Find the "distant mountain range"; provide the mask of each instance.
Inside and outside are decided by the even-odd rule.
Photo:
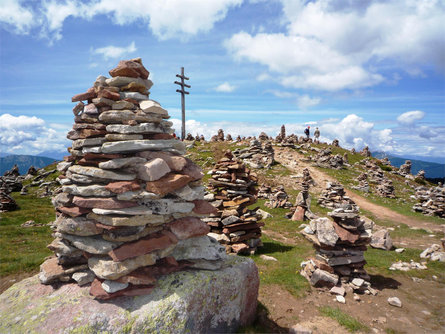
[[[393,166],[398,167],[405,163],[406,160],[411,160],[412,164],[411,174],[416,175],[419,170],[423,169],[427,178],[445,178],[445,164],[443,163],[432,162],[420,160],[414,158],[406,157],[401,157],[392,155],[382,152],[372,152],[372,156],[379,159],[387,157]],[[438,158],[437,161],[444,161],[445,159]]]
[[[45,167],[50,164],[60,159],[49,158],[49,157],[26,155],[8,155],[6,156],[0,157],[0,175],[2,175],[9,170],[16,164],[18,165],[20,174],[26,174],[30,166],[35,166],[33,167],[40,168]]]

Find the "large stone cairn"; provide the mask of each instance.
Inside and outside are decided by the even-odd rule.
[[[344,163],[342,156],[338,155],[339,154],[333,155],[331,153],[331,149],[329,148],[325,148],[327,149],[320,150],[320,151],[315,158],[315,164],[320,167],[324,168],[335,169],[339,169],[343,168],[343,161]]]
[[[206,236],[210,228],[198,218],[215,210],[204,198],[204,189],[199,183],[203,175],[199,167],[181,155],[185,153],[185,144],[173,137],[172,123],[168,121],[168,112],[156,102],[148,99],[148,91],[152,84],[148,77],[149,73],[138,59],[119,62],[118,66],[110,71],[111,78],[99,76],[93,86],[84,93],[76,95],[71,100],[79,103],[74,107],[75,123],[67,137],[73,141],[69,156],[57,168],[63,172],[59,178],[62,185],[62,192],[52,199],[58,216],[54,224],[56,239],[47,247],[56,254],[42,264],[39,278],[43,284],[74,281],[80,285],[91,284],[90,292],[96,299],[108,299],[124,295],[130,296],[148,294],[155,286],[158,277],[187,268],[216,269],[218,262],[226,257],[224,249]]]
[[[263,146],[259,140],[252,139],[248,148],[236,149],[233,153],[237,158],[242,160],[251,167],[259,169],[264,168],[270,168],[275,161],[274,156],[274,150],[272,145],[268,140]]]
[[[413,207],[413,211],[421,212],[426,215],[435,216],[445,218],[445,188],[442,186],[438,186],[429,188],[424,186],[416,187],[415,197],[418,202]]]
[[[345,192],[344,188],[341,184],[333,182],[327,182],[326,189],[322,191],[318,200],[318,204],[323,207],[331,209],[341,208],[350,209],[348,210],[358,211],[358,208],[354,201],[347,196]]]
[[[370,278],[364,268],[365,263],[364,254],[371,239],[372,228],[374,223],[369,220],[360,218],[357,212],[353,209],[337,208],[327,214],[334,220],[325,217],[319,218],[311,221],[309,225],[305,227],[302,233],[314,246],[316,250],[316,257],[302,263],[302,267],[301,274],[308,279],[311,285],[318,287],[327,287],[331,288],[336,287],[333,291],[343,288],[348,285],[356,292],[363,293],[367,290],[374,294],[375,292],[370,285]]]
[[[406,160],[405,163],[406,164],[402,164],[399,169],[398,172],[399,175],[406,176],[411,174],[411,170],[412,164],[410,160]]]
[[[213,214],[208,218],[203,219],[210,227],[211,232],[209,235],[217,240],[226,247],[227,253],[254,253],[257,247],[261,245],[261,227],[265,223],[259,222],[261,215],[257,214],[255,210],[251,210],[246,207],[256,202],[256,189],[257,179],[241,161],[235,159],[231,152],[227,151],[222,159],[217,162],[211,173],[212,177],[209,181],[209,189],[212,193],[209,198],[213,206],[218,209],[217,213]]]

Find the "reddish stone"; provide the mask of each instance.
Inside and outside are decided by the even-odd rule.
[[[79,130],[72,130],[68,132],[67,137],[68,139],[72,140],[83,139],[93,137],[101,137],[108,133],[107,132],[106,130],[88,129],[81,129]]]
[[[124,227],[118,226],[112,226],[103,224],[96,222],[95,224],[97,228],[99,228],[109,231],[113,231],[118,230]]]
[[[140,189],[140,184],[136,181],[119,181],[117,182],[112,182],[105,186],[106,189],[114,193],[119,194],[129,191],[135,191]]]
[[[99,92],[98,92],[97,96],[99,97],[103,97],[108,99],[113,100],[115,101],[120,100],[120,95],[119,93],[110,91],[106,89],[104,89]]]
[[[163,196],[173,191],[181,188],[188,184],[193,179],[189,176],[180,174],[174,174],[170,173],[163,177],[158,180],[149,182],[146,183],[146,190],[152,192],[161,196]]]
[[[44,272],[46,277],[52,276],[51,277],[63,275],[64,271],[63,266],[59,265],[57,257],[53,257],[49,259],[48,259],[40,265],[40,270]]]
[[[140,286],[135,286],[131,285],[124,289],[111,294],[106,292],[102,287],[102,282],[96,278],[92,283],[90,289],[89,293],[96,299],[101,300],[106,300],[114,298],[121,296],[135,296],[151,294],[149,293],[156,287],[148,285]]]
[[[249,246],[247,244],[243,243],[236,243],[231,245],[232,251],[237,254],[244,253],[248,251],[249,250]]]
[[[99,121],[98,118],[98,114],[95,115],[93,114],[82,113],[80,116],[75,116],[74,120],[76,124],[77,123],[82,123],[80,124],[86,123],[95,124]]]
[[[142,255],[147,254],[156,250],[164,249],[176,244],[178,240],[174,234],[168,231],[161,231],[161,232],[150,235],[149,236],[134,242],[127,243],[109,252],[108,255],[115,261],[122,261],[129,258],[136,257]]]
[[[167,228],[180,240],[188,239],[188,238],[205,235],[210,232],[209,226],[200,219],[196,217],[185,217],[166,224],[166,228]]]
[[[317,259],[312,259],[313,262],[314,260],[315,265],[322,270],[326,271],[332,274],[334,274],[335,273],[333,268],[326,263],[321,261]]]
[[[255,238],[259,238],[261,235],[261,231],[259,228],[258,230],[251,232],[249,230],[249,233],[239,236],[230,238],[231,242],[238,242],[247,240]]]
[[[74,206],[75,207],[58,207],[57,210],[71,217],[77,217],[85,214],[91,212],[91,210],[87,208]]]
[[[134,61],[128,60],[123,60],[119,62],[117,67],[109,71],[109,74],[113,77],[119,76],[132,77],[140,77],[144,79],[148,78],[149,73],[142,64],[139,63]]]
[[[153,134],[147,135],[147,137],[146,139],[160,140],[165,139],[171,139],[175,138],[174,136],[166,133],[159,133],[157,134]]]
[[[227,234],[238,231],[246,231],[259,228],[259,227],[264,226],[264,223],[262,222],[256,222],[254,223],[238,223],[225,226],[222,231],[223,233]]]
[[[106,129],[106,125],[105,124],[95,123],[77,123],[73,125],[73,129],[77,130],[80,129],[89,129],[104,130]]]
[[[123,155],[119,154],[114,154],[96,153],[86,153],[84,156],[85,159],[115,159],[124,157]]]
[[[355,234],[348,230],[344,228],[337,224],[338,223],[333,222],[334,228],[337,235],[338,235],[340,240],[348,242],[352,244],[356,242],[359,238],[360,236],[359,234]]]
[[[115,209],[128,208],[138,206],[138,202],[126,201],[121,201],[116,199],[112,197],[108,198],[104,198],[84,197],[74,196],[73,200],[73,204],[83,208],[90,208],[111,209]]]
[[[85,100],[89,100],[96,97],[96,94],[94,88],[90,88],[84,93],[78,94],[72,97],[72,102],[76,102]]]
[[[291,219],[293,221],[304,221],[305,213],[305,208],[298,206],[295,211]]]
[[[204,175],[201,168],[194,163],[193,162],[193,161],[187,158],[186,157],[187,163],[187,164],[183,170],[182,169],[182,173],[191,177],[193,181],[200,180]]]
[[[195,205],[193,212],[197,213],[198,214],[214,214],[218,212],[218,210],[212,205],[208,202],[204,200],[194,200],[193,202]]]
[[[81,159],[76,162],[80,165],[85,166],[89,166],[98,167],[99,163],[107,161],[106,159],[98,160],[88,160],[84,158]]]

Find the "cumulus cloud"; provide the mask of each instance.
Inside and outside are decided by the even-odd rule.
[[[18,149],[23,154],[37,154],[46,150],[61,151],[65,151],[69,144],[65,136],[70,126],[54,124],[50,127],[46,125],[44,120],[36,117],[22,116],[15,116],[8,114],[2,114],[0,117],[0,152],[17,153]]]
[[[137,49],[135,45],[135,42],[133,41],[126,47],[119,47],[111,45],[104,47],[98,48],[93,50],[92,53],[102,55],[102,57],[106,60],[111,59],[115,59],[120,58],[129,54],[133,53],[138,50]]]
[[[259,33],[255,35],[243,31],[235,34],[225,42],[225,47],[236,60],[245,60],[266,66],[282,85],[288,87],[329,91],[336,91],[348,89],[359,89],[377,85],[388,79],[378,72],[378,65],[381,63],[413,73],[413,68],[431,64],[440,70],[445,70],[445,42],[443,38],[442,23],[445,12],[445,4],[437,0],[427,1],[409,1],[397,0],[388,2],[374,1],[356,1],[340,2],[333,0],[299,1],[291,0],[281,0],[283,7],[283,18],[286,28],[286,33]]]
[[[27,34],[34,24],[34,14],[30,8],[21,4],[25,1],[9,0],[0,0],[0,21],[1,25],[10,30],[18,34]]]
[[[143,23],[160,39],[166,39],[175,37],[186,38],[201,32],[206,32],[212,29],[215,23],[225,18],[229,9],[240,5],[243,0],[175,0],[153,1],[131,0],[120,1],[110,0],[92,0],[88,1],[72,0],[45,0],[34,9],[26,8],[16,1],[12,0],[1,0],[0,22],[4,22],[14,27],[18,33],[28,32],[32,26],[33,21],[38,23],[41,29],[41,34],[47,37],[52,41],[62,38],[63,23],[69,17],[75,17],[85,19],[91,19],[98,15],[106,15],[117,25],[127,25],[135,23]]]
[[[423,111],[415,110],[417,111],[409,111],[402,114],[397,117],[397,121],[403,125],[408,126],[413,126],[415,122],[419,121],[424,118],[425,114]]]
[[[236,86],[231,85],[227,82],[225,82],[215,87],[215,91],[220,92],[229,93],[234,91],[236,87]]]
[[[321,98],[317,98],[315,97],[313,98],[308,95],[304,95],[297,98],[297,105],[302,109],[306,109],[313,106],[317,105],[321,102]]]

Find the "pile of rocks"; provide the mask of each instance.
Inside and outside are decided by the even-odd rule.
[[[401,271],[418,270],[424,270],[428,269],[426,265],[426,263],[422,263],[416,262],[412,260],[409,262],[404,262],[400,260],[391,265],[388,270],[393,270],[393,271],[397,270]]]
[[[232,134],[227,134],[226,139],[226,141],[233,141],[233,139],[231,135]]]
[[[376,190],[376,194],[382,197],[391,198],[395,198],[395,189],[391,180],[385,178],[381,184],[377,185]]]
[[[339,140],[337,139],[335,139],[333,140],[331,145],[335,147],[340,147],[339,142]]]
[[[419,170],[417,174],[415,176],[415,180],[418,181],[424,181],[425,179],[425,171],[423,170]]]
[[[302,267],[301,274],[308,279],[313,286],[320,287],[330,287],[348,285],[356,292],[366,292],[367,289],[371,294],[375,292],[370,286],[370,278],[363,267],[366,263],[364,257],[364,253],[367,249],[366,245],[370,242],[372,230],[374,223],[367,219],[360,218],[356,212],[340,208],[328,213],[333,221],[325,217],[319,218],[311,221],[309,225],[305,227],[302,233],[314,246],[316,250],[316,258],[302,263]]]
[[[212,136],[211,138],[211,142],[224,141],[225,139],[224,133],[223,129],[219,129],[217,135]]]
[[[360,183],[357,185],[351,187],[354,189],[368,193],[370,192],[370,189],[368,181],[368,174],[366,173],[362,173],[355,179]]]
[[[250,145],[248,148],[240,149],[236,149],[233,153],[235,157],[242,160],[251,167],[259,169],[262,168],[270,168],[275,161],[274,156],[274,150],[271,142],[267,141],[263,146],[259,140],[254,139],[250,141]]]
[[[11,170],[5,172],[3,176],[0,176],[0,188],[3,188],[3,191],[8,194],[12,192],[17,192],[21,190],[22,188],[22,183],[25,179],[25,176],[21,176],[17,165],[14,165]]]
[[[339,169],[343,168],[344,161],[343,160],[342,156],[338,155],[339,154],[333,155],[331,153],[331,148],[327,148],[320,151],[315,158],[315,164],[320,167],[325,168],[335,169]]]
[[[280,132],[275,139],[276,142],[281,142],[285,140],[286,136],[286,131],[284,123],[281,127]]]
[[[310,209],[311,203],[311,197],[309,193],[309,183],[304,181],[301,185],[302,190],[300,192],[297,196],[294,207],[291,210],[286,216],[294,221],[301,221],[313,219],[318,218],[315,214],[312,213]]]
[[[420,258],[427,259],[431,261],[436,261],[445,262],[445,248],[443,243],[442,242],[442,247],[438,244],[433,244],[422,252],[420,255]]]
[[[360,155],[367,157],[371,157],[371,153],[368,146],[365,146],[362,151],[359,152]]]
[[[291,208],[293,203],[289,202],[289,197],[285,190],[283,186],[279,186],[275,188],[265,185],[258,187],[258,192],[257,197],[267,199],[265,206],[272,208]]]
[[[318,204],[323,207],[331,209],[342,208],[349,210],[358,211],[358,208],[354,201],[347,196],[345,192],[344,188],[341,184],[333,182],[327,182],[326,189],[322,191],[318,200]]]
[[[406,160],[405,163],[406,164],[402,164],[399,169],[398,172],[399,175],[404,176],[410,175],[411,173],[412,162],[410,160]]]
[[[172,123],[168,121],[168,112],[156,102],[148,99],[148,91],[152,84],[148,77],[149,73],[139,58],[120,62],[118,66],[110,71],[111,78],[99,76],[91,89],[72,98],[73,102],[80,102],[74,107],[75,123],[67,137],[73,141],[69,156],[57,167],[63,173],[59,177],[63,191],[52,200],[57,212],[57,218],[54,224],[56,239],[47,247],[56,254],[42,264],[39,278],[44,285],[59,282],[75,281],[80,285],[91,283],[90,294],[99,299],[108,299],[123,295],[130,296],[147,294],[154,289],[158,277],[187,268],[217,269],[226,255],[224,249],[208,237],[209,228],[199,217],[216,210],[203,199],[204,190],[200,183],[203,173],[192,161],[182,156],[185,152],[185,144],[173,137]]]
[[[227,151],[222,159],[216,163],[215,167],[211,172],[212,177],[209,181],[209,189],[212,193],[206,197],[210,202],[218,211],[207,218],[203,219],[210,227],[211,232],[209,235],[217,240],[226,247],[227,253],[254,253],[261,244],[261,227],[265,223],[259,222],[261,215],[246,207],[256,202],[256,191],[255,186],[258,180],[241,161],[235,159],[231,152]]]
[[[8,194],[7,190],[8,189],[0,185],[0,212],[4,212],[16,210],[18,206],[15,200]]]
[[[421,186],[416,188],[415,198],[418,202],[413,206],[413,210],[417,212],[421,212],[426,215],[435,216],[445,218],[445,187],[442,186],[430,187]]]

